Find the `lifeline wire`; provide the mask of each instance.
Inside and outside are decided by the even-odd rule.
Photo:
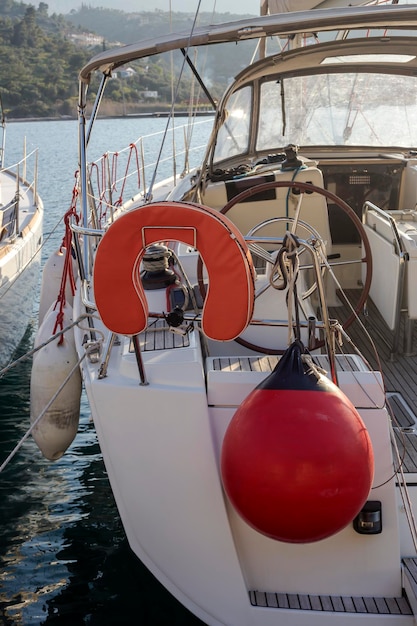
[[[86,314],[80,315],[77,319],[67,326],[62,330],[57,332],[53,335],[46,341],[30,351],[26,353],[14,361],[4,368],[0,370],[0,379],[11,369],[15,367],[15,366],[29,358],[35,354],[41,349],[57,338],[61,336],[84,319],[91,316],[91,314]]]

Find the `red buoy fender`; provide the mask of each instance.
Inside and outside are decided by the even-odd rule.
[[[251,256],[243,237],[233,223],[225,216],[211,208],[195,204],[179,202],[160,202],[145,205],[124,214],[113,223],[103,237],[96,252],[93,276],[95,302],[104,324],[114,333],[133,335],[144,331],[147,325],[148,305],[139,274],[140,264],[146,248],[154,243],[168,240],[182,242],[198,250],[206,267],[209,279],[209,286],[202,313],[202,330],[210,338],[216,340],[231,340],[239,336],[248,325],[253,314],[254,298],[254,270]]]
[[[224,488],[234,508],[247,523],[259,532],[271,538],[288,543],[306,543],[318,541],[337,533],[349,524],[363,507],[372,486],[374,470],[374,461],[371,440],[358,412],[341,390],[323,375],[310,374],[310,368],[301,361],[302,347],[296,342],[286,351],[274,372],[251,392],[237,410],[228,427],[223,442],[221,457],[221,471]]]

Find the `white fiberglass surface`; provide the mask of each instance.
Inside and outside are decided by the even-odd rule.
[[[361,73],[346,72],[292,77],[261,82],[259,89],[259,110],[258,121],[252,128],[252,143],[257,153],[283,147],[290,143],[302,146],[388,146],[410,148],[417,146],[417,81],[414,77],[391,74]],[[227,121],[219,131],[214,161],[218,161],[245,153],[250,143],[249,139],[251,111],[255,98],[251,98],[251,90],[246,86],[231,97],[227,105]]]

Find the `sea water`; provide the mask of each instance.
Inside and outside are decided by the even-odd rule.
[[[77,626],[85,624],[97,626],[196,626],[202,623],[184,609],[150,574],[129,548],[108,481],[86,399],[83,393],[79,431],[75,440],[62,459],[52,463],[42,457],[33,440],[29,438],[0,476],[0,624],[6,626],[31,626],[44,625]],[[8,123],[7,129],[5,166],[10,165],[20,158],[25,141],[27,153],[39,146],[39,191],[45,206],[43,263],[60,245],[64,232],[61,216],[70,208],[77,166],[77,122],[73,120]],[[29,427],[30,361],[24,361],[0,380],[0,465]],[[133,118],[116,120],[97,120],[97,134],[91,136],[91,150],[94,159],[110,148],[120,150],[141,135],[165,130],[165,118]],[[35,330],[39,293],[33,293],[34,317],[16,356],[22,355],[31,349]],[[196,124],[195,146],[207,143],[210,124]],[[152,160],[158,156],[159,145],[156,139],[152,153],[145,156]],[[166,165],[162,165],[160,176],[169,175]],[[196,567],[204,567],[204,563],[196,563]]]

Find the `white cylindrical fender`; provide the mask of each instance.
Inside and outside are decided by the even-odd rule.
[[[42,275],[39,310],[39,324],[40,326],[48,310],[52,304],[56,302],[59,294],[66,255],[66,248],[55,250],[47,260],[43,268]],[[73,296],[69,279],[67,280],[65,292],[66,302],[72,306]],[[74,260],[72,260],[73,273],[76,269]]]
[[[63,455],[74,439],[78,429],[82,385],[80,369],[77,368],[34,429],[32,435],[43,455],[50,460],[57,460]],[[34,356],[31,377],[30,394],[31,424],[35,421],[61,386],[75,365],[78,359],[75,347],[73,328],[63,335],[63,343],[59,346],[59,338],[40,349]],[[35,342],[35,348],[47,341],[53,334],[57,313],[50,307],[38,331]],[[63,328],[72,322],[72,308],[67,304],[64,308],[64,315]]]

